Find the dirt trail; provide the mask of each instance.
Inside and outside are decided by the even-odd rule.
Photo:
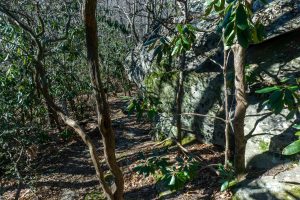
[[[56,200],[61,199],[65,200],[82,199],[99,199],[99,194],[100,188],[89,155],[87,148],[79,138],[77,138],[67,143],[56,144],[58,143],[49,144],[40,154],[44,156],[38,160],[36,177],[32,188],[28,187],[24,187],[21,192],[21,199],[39,199]],[[121,111],[126,105],[126,101],[116,98],[111,98],[110,101],[112,116],[113,126],[116,132],[117,157],[124,173],[125,185],[125,199],[158,199],[159,188],[155,185],[155,181],[153,177],[144,178],[143,176],[133,173],[131,169],[140,161],[140,154],[143,153],[148,156],[151,156],[155,142],[151,141],[151,137],[149,133],[151,127],[149,123],[137,122],[135,116],[128,116]],[[226,193],[220,194],[216,175],[209,171],[204,170],[200,176],[201,178],[188,184],[184,190],[165,198],[166,199],[225,199],[231,195]],[[187,148],[203,158],[203,165],[211,163],[218,163],[223,159],[223,155],[218,148],[211,145],[201,144],[194,144]],[[85,128],[90,130],[90,135],[96,144],[98,150],[101,153],[100,136],[96,129],[96,118],[85,123]],[[4,194],[4,199],[13,199],[15,192],[12,188]],[[168,156],[175,156],[176,151],[169,151]]]

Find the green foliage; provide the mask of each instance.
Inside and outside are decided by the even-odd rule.
[[[139,173],[144,175],[145,176],[154,175],[158,169],[159,170],[165,171],[166,167],[170,165],[167,158],[158,157],[154,156],[147,159],[146,161],[139,165],[134,168],[133,170]]]
[[[115,20],[111,20],[113,19],[107,17],[107,15],[100,15],[102,16],[98,16],[98,20],[99,20],[101,24],[104,24],[109,27],[115,30],[117,30],[121,32],[121,33],[125,35],[129,35],[131,33],[125,28],[127,27],[123,24],[122,24]]]
[[[283,149],[283,150],[282,154],[285,155],[291,155],[296,154],[300,152],[300,140],[296,140],[298,141],[295,141]]]
[[[88,194],[84,197],[84,200],[106,200],[106,198],[104,194],[100,192],[92,192]]]
[[[36,90],[34,86],[34,74],[31,67],[32,63],[32,56],[27,54],[29,50],[30,46],[26,40],[26,36],[24,36],[19,28],[6,23],[0,18],[0,32],[1,36],[0,51],[4,53],[0,57],[0,136],[0,172],[10,177],[17,177],[16,170],[17,166],[24,171],[29,170],[30,166],[28,158],[24,151],[32,145],[40,145],[50,140],[49,136],[45,133],[41,124],[47,121],[47,113],[36,93]]]
[[[102,72],[103,80],[105,84],[105,88],[110,92],[131,91],[131,85],[126,75],[124,66],[123,65],[124,61],[128,55],[128,53],[134,46],[133,38],[129,37],[129,33],[125,26],[117,21],[113,21],[108,16],[107,18],[106,13],[101,13],[100,19],[98,27],[98,31],[101,36],[99,39],[99,48],[101,53],[100,57],[102,61],[103,65]]]
[[[291,155],[298,154],[300,151],[300,130],[299,132],[300,128],[300,124],[297,124],[292,127],[298,130],[294,135],[299,137],[299,139],[295,141],[289,145],[284,148],[282,152],[283,155]]]
[[[290,112],[286,119],[290,119],[291,118],[298,112],[300,100],[299,89],[300,89],[299,85],[295,79],[286,79],[282,81],[282,85],[278,85],[266,87],[258,90],[256,92],[257,94],[268,95],[268,100],[264,102],[264,104],[268,105],[272,111],[276,114],[278,114],[285,108],[289,109]]]
[[[278,114],[285,108],[286,108],[291,112],[286,116],[287,120],[292,118],[299,112],[300,100],[300,87],[299,80],[294,78],[287,78],[281,81],[281,85],[278,85],[266,87],[256,91],[256,93],[264,95],[268,95],[268,100],[266,100],[264,104],[269,105],[270,109],[276,114]],[[296,154],[300,152],[300,140],[297,140],[289,145],[283,149],[282,154],[285,155],[291,155]],[[300,131],[300,124],[292,126],[296,129]],[[295,132],[296,137],[300,135],[299,131]]]
[[[233,187],[238,183],[236,177],[235,178],[235,173],[232,165],[229,163],[226,169],[225,166],[219,163],[218,170],[220,174],[221,179],[220,180],[221,186],[221,190],[222,192],[229,189]]]
[[[256,91],[256,93],[261,94],[268,93],[278,90],[280,90],[280,87],[276,86],[271,86],[273,87],[267,87]]]
[[[145,93],[139,93],[136,97],[132,99],[127,107],[127,112],[130,114],[136,111],[138,120],[140,120],[144,117],[146,117],[150,120],[153,121],[160,111],[158,107],[161,103],[158,97],[155,97],[157,96],[153,94],[148,92],[143,92]]]
[[[31,179],[30,177],[33,172],[31,167],[31,163],[32,159],[26,152],[26,150],[34,145],[38,146],[46,143],[50,141],[51,139],[46,133],[41,130],[41,127],[35,127],[27,125],[27,127],[15,124],[10,126],[12,128],[5,127],[1,123],[0,130],[0,173],[3,177],[16,178],[20,178],[18,174],[20,171],[25,172],[23,179]]]
[[[269,150],[269,143],[262,140],[260,140],[259,143],[259,147],[261,151],[265,152]]]
[[[220,19],[218,27],[218,30],[223,32],[223,37],[224,44],[228,47],[232,46],[236,40],[242,47],[247,48],[250,43],[257,43],[261,42],[264,36],[264,30],[263,26],[259,21],[253,22],[252,19],[253,14],[251,10],[252,9],[250,5],[244,1],[238,0],[228,1],[222,0],[210,0],[206,2],[206,9],[205,14],[208,15],[213,11],[219,15]]]
[[[177,34],[173,39],[170,44],[172,51],[171,55],[174,56],[178,56],[184,52],[188,51],[192,46],[195,41],[196,37],[195,34],[196,28],[189,24],[184,25],[180,24],[177,24],[177,29],[178,33]]]
[[[75,137],[76,135],[77,134],[73,131],[68,129],[67,129],[63,130],[63,131],[59,133],[59,135],[63,140],[68,141]]]
[[[172,57],[177,57],[183,53],[191,49],[193,44],[194,44],[196,38],[195,33],[197,30],[197,28],[189,24],[177,24],[176,29],[176,34],[172,37],[171,42],[167,37],[163,36],[157,35],[153,38],[146,40],[143,45],[148,48],[149,51],[154,49],[153,54],[153,59],[155,59],[156,57],[157,64],[167,66],[171,64],[170,61]]]
[[[146,176],[153,175],[156,177],[157,181],[163,184],[167,187],[172,190],[178,190],[184,187],[185,183],[193,179],[196,175],[199,168],[199,164],[190,158],[186,160],[180,157],[176,157],[176,162],[174,163],[170,162],[169,159],[155,156],[148,159],[141,164],[132,169],[137,172]]]
[[[23,179],[32,175],[35,171],[30,168],[33,163],[33,159],[28,153],[30,148],[40,146],[51,140],[50,136],[47,134],[49,118],[47,107],[41,97],[40,91],[37,87],[37,78],[35,69],[36,55],[37,48],[28,33],[10,20],[1,12],[0,19],[0,67],[0,168],[0,172],[11,178]],[[89,73],[82,73],[85,69],[80,67],[84,60],[80,54],[80,49],[84,49],[84,45],[78,42],[78,35],[83,34],[80,31],[80,26],[73,27],[69,32],[69,38],[53,44],[48,41],[50,37],[55,38],[61,36],[59,34],[64,32],[67,16],[64,12],[66,8],[57,3],[55,9],[59,10],[59,13],[48,10],[46,14],[44,4],[41,4],[41,12],[45,27],[45,34],[39,35],[39,39],[45,48],[43,63],[46,67],[46,74],[47,80],[50,84],[50,92],[54,99],[63,98],[72,99],[86,88],[89,88],[88,84],[88,80],[83,74]],[[41,28],[37,15],[34,11],[36,8],[35,2],[23,1],[18,3],[14,2],[7,2],[8,5],[12,5],[11,10],[26,23],[28,22],[30,28],[35,31],[39,32]],[[22,16],[18,16],[19,11],[22,6]],[[49,16],[54,13],[55,17]],[[19,173],[24,176],[20,178]]]
[[[35,144],[39,145],[48,140],[48,135],[44,133],[49,130],[49,110],[42,96],[37,84],[39,80],[35,69],[38,51],[41,50],[40,58],[45,69],[46,80],[49,85],[49,91],[51,96],[57,104],[64,102],[70,115],[74,115],[80,120],[84,114],[78,112],[77,108],[87,107],[88,103],[84,98],[92,93],[89,74],[85,57],[85,31],[79,11],[81,6],[76,2],[57,1],[53,2],[35,2],[26,0],[21,2],[1,2],[0,27],[0,132],[1,154],[0,161],[13,163],[22,148],[26,149],[31,145]],[[122,63],[133,44],[132,40],[127,37],[128,33],[125,26],[113,20],[108,16],[100,13],[98,31],[102,35],[98,45],[102,53],[101,58],[104,65],[103,74],[106,83],[105,87],[111,90],[121,87],[125,90],[130,90],[130,83],[126,79]],[[29,27],[24,29],[5,14],[5,7],[22,22]],[[72,138],[73,133],[66,130],[58,134],[62,139],[67,140]],[[34,34],[41,45],[40,50],[30,33]],[[26,160],[24,152],[22,156],[22,162]],[[6,167],[1,163],[1,168]]]

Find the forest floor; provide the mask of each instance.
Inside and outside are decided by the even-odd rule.
[[[133,168],[142,161],[141,154],[145,154],[146,158],[152,155],[154,149],[159,150],[156,142],[152,140],[150,135],[151,125],[146,122],[138,122],[134,115],[128,117],[122,110],[126,105],[126,101],[119,98],[110,98],[113,126],[116,132],[117,157],[124,174],[125,184],[125,199],[181,199],[220,199],[225,200],[231,197],[231,192],[220,192],[220,188],[219,177],[212,171],[208,169],[201,170],[198,175],[199,177],[185,186],[182,190],[159,198],[160,188],[155,183],[154,177],[144,177],[132,171]],[[68,141],[52,142],[39,149],[38,153],[39,157],[35,160],[35,176],[32,182],[31,186],[24,186],[21,191],[20,199],[35,199],[56,200],[61,199],[65,200],[78,199],[101,199],[100,187],[86,147],[80,138],[75,137]],[[187,149],[202,159],[201,165],[204,166],[211,164],[222,163],[224,155],[220,147],[196,142],[186,146]],[[96,125],[96,117],[84,123],[85,129],[90,131],[90,135],[96,144],[100,153],[101,149],[99,132],[95,131]],[[14,199],[17,188],[15,181],[11,180],[7,181],[2,181],[2,186],[4,183],[4,195],[0,199]],[[170,157],[175,157],[177,153],[176,148],[171,148],[168,151],[160,152]]]

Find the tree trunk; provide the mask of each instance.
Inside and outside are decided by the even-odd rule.
[[[48,113],[48,122],[50,127],[54,128],[55,126],[60,130],[61,130],[60,123],[59,125],[58,115],[49,104],[46,103],[46,105]],[[40,84],[37,84],[36,86],[38,91],[45,90],[53,102],[54,102],[54,100],[52,96],[49,92],[49,86],[48,84],[44,84],[43,89]],[[39,73],[43,73],[43,74],[44,79],[39,81],[46,82],[47,82],[46,75],[46,74],[43,70],[40,72],[36,72]],[[39,77],[41,76],[39,75],[38,75]],[[39,59],[41,58],[36,58]]]
[[[231,152],[230,151],[230,118],[229,114],[228,95],[228,87],[227,78],[228,62],[227,64],[228,58],[228,51],[227,49],[226,51],[224,47],[224,56],[223,69],[224,88],[224,94],[225,98],[224,102],[225,118],[225,155],[225,159],[224,164],[226,169],[227,168],[230,161]]]
[[[182,52],[184,53],[180,56],[180,69],[178,81],[178,89],[176,99],[177,106],[176,115],[177,137],[177,141],[180,143],[178,144],[182,144],[182,119],[181,121],[182,115],[181,117],[182,112],[182,108],[184,91],[184,71],[186,63],[186,52]],[[184,23],[186,23],[188,19],[188,8],[187,1],[184,2]]]
[[[104,178],[104,174],[101,168],[101,166],[99,160],[99,155],[97,154],[95,146],[90,138],[79,125],[76,121],[70,118],[56,105],[48,91],[47,82],[42,80],[45,80],[45,73],[43,65],[39,60],[39,56],[37,56],[37,60],[35,62],[35,66],[39,79],[37,82],[42,94],[46,100],[46,104],[54,110],[56,114],[60,116],[64,123],[74,129],[74,130],[81,138],[88,148],[97,176],[106,196],[111,197],[112,193]],[[37,54],[40,55],[40,53]],[[113,198],[108,198],[111,199]]]
[[[185,63],[186,57],[185,52],[180,58],[180,68],[178,80],[177,89],[178,89],[176,99],[176,118],[177,136],[177,140],[181,145],[182,143],[182,120],[181,122],[182,115],[181,117],[182,111],[182,107],[184,91],[184,73],[183,71],[185,67]]]
[[[246,88],[245,75],[245,59],[246,51],[243,47],[237,44],[233,47],[234,55],[234,59],[235,81],[235,91],[236,105],[234,117],[234,122],[233,126],[234,126],[235,149],[235,168],[238,179],[242,178],[244,174],[245,170],[245,145],[246,145],[244,133],[244,123],[247,106],[247,102],[245,88]]]
[[[98,54],[98,40],[97,33],[96,10],[96,0],[85,0],[83,11],[84,20],[86,33],[87,57],[90,71],[91,82],[94,90],[94,94],[96,99],[96,107],[98,119],[98,123],[100,131],[102,136],[104,148],[104,155],[110,170],[115,178],[115,191],[112,191],[113,197],[107,197],[116,200],[122,200],[123,198],[124,184],[123,175],[117,163],[115,152],[115,134],[112,128],[109,107],[103,87],[101,80],[100,71],[100,66]]]
[[[54,128],[55,126],[59,127],[58,118],[58,117],[54,111],[47,105],[48,114],[49,122],[48,122],[50,126],[50,127]]]

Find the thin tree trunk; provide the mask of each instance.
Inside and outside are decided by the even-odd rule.
[[[43,81],[45,77],[45,74],[44,69],[42,63],[37,60],[35,64],[35,67],[40,79],[38,82],[40,89],[41,87],[41,92],[45,99],[48,106],[49,105],[56,113],[56,114],[60,116],[64,123],[74,129],[75,132],[80,136],[83,141],[87,146],[89,150],[90,155],[96,172],[96,174],[103,189],[105,194],[109,199],[113,199],[114,198],[109,198],[113,196],[113,195],[109,187],[105,181],[104,176],[99,160],[99,155],[97,154],[95,146],[90,138],[79,125],[76,121],[68,117],[54,102],[48,91],[47,86],[47,82]]]
[[[56,125],[58,129],[62,129],[60,127],[57,113],[46,103],[46,107],[48,112],[48,122],[50,126],[50,127],[54,127],[56,123]],[[47,82],[46,76],[46,74],[43,74],[44,77],[43,80],[39,80],[41,79],[41,73],[40,75],[38,71],[36,71],[35,78],[35,82],[37,94],[39,97],[42,89],[41,83],[39,81]],[[36,64],[39,65],[43,65],[41,61],[43,58],[43,48],[41,44],[36,41],[33,42],[36,43],[39,49],[38,51],[38,55],[36,57]],[[46,90],[49,95],[50,98],[53,99],[49,92],[49,87],[48,83],[44,85],[44,90]]]
[[[235,168],[238,178],[240,178],[244,175],[245,169],[245,145],[246,145],[244,133],[244,123],[247,106],[246,92],[245,90],[246,86],[245,77],[245,61],[246,51],[243,47],[237,44],[233,48],[234,54],[234,58],[235,80],[235,91],[236,105],[234,117],[234,121],[233,126],[234,126],[235,148]]]
[[[177,140],[181,145],[182,143],[182,122],[181,118],[183,100],[184,90],[184,75],[183,71],[185,66],[185,62],[186,58],[185,53],[180,57],[180,68],[178,80],[178,89],[176,99],[176,106],[177,104],[176,111],[176,118],[177,136]]]
[[[52,128],[56,126],[60,131],[61,129],[58,118],[59,118],[56,112],[46,103],[46,107],[47,107],[49,123],[50,127],[52,127]],[[48,92],[48,93],[52,100],[54,98],[50,95],[49,90],[49,86],[47,85],[44,86],[47,88],[45,88]]]
[[[182,109],[184,90],[184,71],[186,63],[186,52],[182,52],[184,53],[180,56],[180,69],[178,81],[178,90],[176,98],[177,108],[176,113],[176,117],[177,135],[177,141],[180,143],[178,144],[182,144],[182,122],[181,117],[182,119],[181,113],[182,115]],[[187,1],[184,2],[184,23],[186,23],[188,19],[188,6]]]
[[[100,74],[100,64],[98,54],[98,40],[97,33],[96,10],[96,0],[85,0],[83,11],[86,34],[87,54],[88,63],[90,68],[91,83],[93,87],[96,100],[96,107],[98,119],[98,123],[102,137],[103,141],[104,149],[104,155],[110,170],[115,178],[115,191],[112,191],[113,196],[109,199],[121,200],[123,199],[124,183],[123,176],[122,172],[118,166],[115,154],[115,134],[112,128],[109,107],[103,87]]]
[[[224,47],[224,56],[223,71],[224,87],[225,105],[224,103],[225,117],[225,155],[225,159],[224,164],[226,168],[227,168],[230,161],[230,154],[231,156],[230,147],[230,122],[228,102],[228,87],[227,78],[228,62],[227,64],[228,59],[227,59],[229,55],[228,54],[228,49],[227,51]]]

